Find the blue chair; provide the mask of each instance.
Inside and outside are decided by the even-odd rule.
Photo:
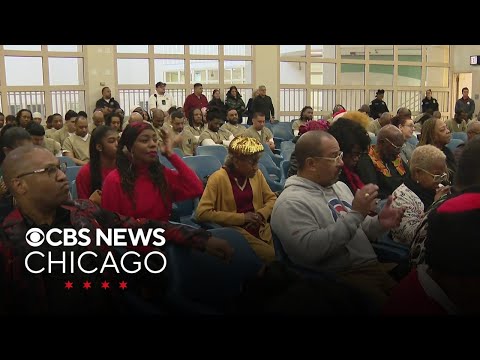
[[[377,143],[377,137],[374,135],[369,134],[370,140],[370,144],[372,145],[376,145]]]
[[[208,146],[198,146],[196,150],[196,154],[199,155],[208,155],[216,157],[220,162],[222,164],[224,164],[226,156],[227,156],[228,152],[226,148],[222,145],[210,145]]]
[[[454,152],[459,145],[464,144],[464,141],[459,139],[454,139],[452,136],[452,138],[448,144],[446,146],[451,150],[449,151]]]
[[[281,183],[274,180],[272,178],[267,170],[267,169],[261,162],[260,164],[259,162],[258,167],[264,176],[268,185],[269,185],[270,189],[274,192],[282,191],[284,186]]]
[[[184,153],[180,148],[174,147],[173,150],[179,157],[184,157],[185,155]]]
[[[417,137],[416,136],[412,136],[406,141],[408,142],[415,146],[417,146],[419,141]]]
[[[60,156],[58,158],[61,164],[62,163],[66,163],[67,167],[71,167],[76,166],[75,161],[74,163],[73,159],[67,156]]]
[[[170,244],[166,246],[167,256],[167,266],[169,278],[169,287],[167,291],[167,298],[170,304],[177,310],[183,313],[198,314],[224,314],[229,305],[242,291],[242,287],[246,280],[254,278],[262,267],[262,263],[243,236],[234,229],[226,228],[210,230],[212,236],[224,239],[235,249],[231,262],[227,263],[209,254],[186,247]]]
[[[262,164],[267,170],[269,175],[275,180],[279,181],[281,177],[281,173],[280,168],[276,165],[272,159],[267,153],[263,153],[260,158],[259,160],[259,164]]]
[[[272,129],[272,131],[275,137],[278,137],[283,139],[287,141],[293,139],[294,137],[292,130],[292,124],[289,122],[281,122],[275,125]]]
[[[283,152],[285,150],[292,149],[292,151],[295,147],[295,143],[294,143],[291,141],[283,141],[280,148]]]
[[[67,167],[66,171],[66,175],[68,179],[68,180],[71,184],[76,178],[81,167],[82,166],[70,166],[72,167]]]
[[[70,192],[72,200],[74,200],[78,199],[76,183],[76,180],[74,180],[69,184]]]
[[[175,168],[167,158],[159,153],[159,159],[161,164],[170,169],[175,169]]]
[[[462,140],[465,144],[468,140],[468,137],[466,133],[464,132],[453,132],[452,135],[452,139],[458,139]]]
[[[268,154],[272,160],[273,160],[277,167],[278,166],[279,166],[281,161],[283,160],[283,157],[280,155],[273,153],[268,144],[263,144],[264,148],[264,153]]]
[[[294,148],[288,148],[284,150],[282,150],[281,154],[285,162],[285,160],[286,160],[290,161],[292,153],[294,152]]]
[[[172,206],[172,214],[170,218],[171,221],[179,222],[179,223],[191,226],[197,228],[201,226],[194,220],[194,213],[200,199],[196,198],[173,203]]]
[[[281,149],[281,143],[285,141],[284,140],[283,138],[275,137],[273,138],[275,145],[275,149]]]
[[[194,170],[197,175],[204,184],[205,185],[209,176],[222,167],[222,163],[215,157],[211,155],[199,155],[195,156],[183,157],[184,162],[193,170]]]
[[[287,178],[288,171],[290,166],[290,161],[289,160],[285,160],[280,163],[281,174],[281,178],[280,183],[284,185]]]

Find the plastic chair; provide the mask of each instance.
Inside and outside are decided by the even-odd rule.
[[[448,144],[446,146],[451,150],[449,151],[454,152],[459,145],[464,144],[464,141],[459,139],[456,139],[452,137],[452,138]]]
[[[74,180],[69,184],[70,192],[72,200],[74,200],[78,199],[76,183],[76,180]]]
[[[67,167],[66,171],[66,175],[68,179],[68,180],[71,184],[76,178],[81,167],[82,166],[70,166],[72,167]]]
[[[184,153],[180,148],[174,147],[173,150],[179,157],[184,157],[185,155]]]
[[[184,157],[183,159],[187,165],[193,170],[194,170],[197,175],[204,184],[206,184],[208,177],[218,170],[222,167],[222,163],[215,157],[211,155],[199,155],[195,156]]]
[[[250,278],[254,278],[262,266],[262,262],[253,251],[243,236],[234,229],[224,228],[211,230],[212,236],[224,239],[235,249],[230,263],[225,262],[205,252],[198,251],[190,248],[171,244],[166,247],[168,263],[167,267],[169,274],[169,287],[167,293],[167,298],[173,307],[183,313],[206,314],[221,314],[228,310],[228,305],[241,293],[244,282]]]
[[[285,160],[281,162],[280,166],[281,172],[281,176],[280,183],[284,186],[287,176],[290,165],[290,161],[289,160]]]
[[[295,146],[295,145],[296,144],[291,141],[283,141],[281,144],[281,149],[282,151],[290,149],[294,150]]]
[[[280,169],[274,162],[268,154],[264,153],[263,153],[260,158],[259,160],[259,164],[261,164],[266,168],[269,175],[273,176],[273,180],[278,180],[278,182],[281,178],[281,173]]]
[[[294,152],[294,148],[288,148],[284,150],[282,150],[281,154],[285,162],[285,160],[290,161],[292,153]]]
[[[210,145],[208,146],[198,146],[196,150],[196,154],[199,155],[208,155],[216,157],[220,162],[222,164],[224,164],[226,156],[227,156],[228,152],[226,148],[222,145]]]
[[[465,144],[468,140],[468,137],[466,133],[464,132],[453,132],[452,135],[452,139],[458,139],[462,140]]]
[[[264,148],[264,153],[269,155],[270,157],[276,165],[277,166],[279,166],[281,161],[283,160],[283,157],[280,155],[273,153],[268,144],[263,144]]]
[[[72,167],[76,166],[76,165],[72,158],[71,158],[67,156],[60,156],[58,158],[61,164],[62,163],[66,163],[67,167]]]
[[[292,130],[292,124],[289,122],[280,122],[273,127],[272,131],[275,137],[278,137],[283,139],[287,141],[292,140],[294,136]]]
[[[283,184],[272,179],[266,167],[261,163],[260,164],[259,162],[258,167],[264,176],[268,185],[269,185],[270,189],[274,192],[282,191],[284,187]]]
[[[158,154],[160,163],[164,165],[166,167],[170,169],[175,169],[175,168],[168,159],[164,156],[160,154],[160,151]]]

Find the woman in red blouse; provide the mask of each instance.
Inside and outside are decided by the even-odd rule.
[[[90,142],[89,148],[90,158],[90,162],[82,166],[76,178],[77,195],[79,199],[90,199],[95,202],[99,201],[101,195],[102,183],[109,173],[115,169],[116,154],[118,145],[118,133],[111,127],[102,125],[94,129]]]
[[[203,184],[192,169],[188,167],[179,156],[174,153],[170,136],[162,129],[163,144],[158,147],[160,151],[172,164],[176,170],[172,170],[165,167],[160,163],[157,150],[158,136],[150,123],[144,122],[136,122],[127,126],[121,136],[117,152],[117,168],[108,175],[104,182],[102,196],[102,207],[106,209],[123,215],[162,221],[168,221],[171,215],[173,202],[181,201],[201,196],[203,192]]]

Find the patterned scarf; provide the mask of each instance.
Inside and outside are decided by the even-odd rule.
[[[373,163],[376,170],[381,173],[386,177],[392,177],[391,173],[389,169],[385,164],[376,150],[376,145],[371,145],[369,149],[368,155],[369,155]],[[399,174],[402,176],[406,173],[406,171],[403,165],[400,154],[396,158],[392,163]]]

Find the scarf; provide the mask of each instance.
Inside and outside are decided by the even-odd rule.
[[[351,189],[353,194],[355,194],[357,190],[361,189],[364,185],[358,175],[346,166],[345,165],[342,169],[347,181],[349,186]]]
[[[368,154],[372,161],[376,170],[381,173],[386,177],[392,177],[391,173],[389,169],[385,164],[376,150],[376,146],[371,144]],[[398,154],[396,159],[392,161],[392,163],[399,174],[402,176],[406,173],[400,154]]]

